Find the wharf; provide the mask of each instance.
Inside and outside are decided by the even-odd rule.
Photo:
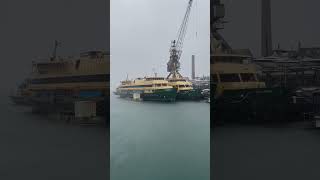
[[[48,96],[46,97],[33,97],[29,98],[33,113],[42,114],[47,114],[55,118],[53,119],[58,119],[66,122],[67,123],[85,125],[103,125],[107,124],[107,116],[109,107],[108,104],[109,100],[105,97],[80,97],[78,98],[69,96],[61,97]]]

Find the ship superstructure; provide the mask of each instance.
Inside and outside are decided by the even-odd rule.
[[[11,99],[18,104],[26,104],[32,106],[34,112],[69,114],[72,118],[76,117],[105,116],[108,111],[110,73],[109,75],[110,54],[104,51],[89,51],[81,53],[79,56],[73,57],[60,57],[56,56],[56,50],[58,43],[56,42],[53,56],[51,58],[33,61],[31,74],[27,81],[23,83],[23,89],[24,94],[20,93],[15,96],[11,96]]]
[[[96,104],[98,114],[103,114],[107,112],[106,106],[109,95],[109,66],[110,56],[108,53],[101,51],[90,51],[88,52],[81,53],[79,57],[58,58],[52,59],[49,61],[33,62],[32,67],[32,73],[29,85],[29,90],[32,91],[32,103],[37,107],[41,108],[45,105],[50,105],[57,108],[65,106],[57,106],[58,104],[63,105],[70,105],[73,110],[75,102],[82,101],[94,101]]]
[[[151,101],[161,101],[172,102],[176,100],[176,97],[177,93],[176,89],[171,86],[167,80],[163,77],[145,77],[143,78],[138,78],[134,80],[128,80],[122,81],[120,85],[116,90],[116,94],[124,98],[131,98],[136,100]]]
[[[103,93],[107,93],[109,78],[109,54],[101,51],[91,51],[80,54],[80,57],[73,57],[57,59],[49,61],[39,62],[33,62],[32,67],[32,76],[29,88],[34,91],[55,90],[71,90],[75,92],[85,90],[93,90],[106,91]]]
[[[211,107],[214,112],[215,122],[221,122],[234,121],[232,122],[247,121],[256,122],[276,120],[278,118],[282,118],[285,113],[286,98],[285,93],[282,88],[268,88],[265,83],[259,79],[259,69],[253,62],[252,53],[247,49],[232,49],[230,45],[229,45],[218,31],[224,28],[225,21],[223,19],[225,14],[224,5],[218,0],[213,0],[212,4],[211,33],[211,56],[210,60],[211,68],[211,88],[213,91],[211,99]],[[276,118],[269,118],[271,117],[278,117]]]

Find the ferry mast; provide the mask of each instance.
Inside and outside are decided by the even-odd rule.
[[[189,0],[186,12],[184,16],[184,18],[180,27],[178,33],[177,39],[172,41],[171,43],[170,52],[170,58],[168,63],[167,64],[167,71],[169,72],[169,76],[168,74],[167,78],[182,78],[182,76],[179,72],[180,68],[180,63],[179,61],[181,57],[184,40],[186,34],[188,22],[189,22],[189,18],[193,2],[193,0]]]

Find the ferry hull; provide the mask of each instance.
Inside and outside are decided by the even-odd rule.
[[[259,123],[264,122],[278,122],[286,119],[285,116],[288,112],[288,105],[289,103],[286,92],[280,88],[265,88],[261,89],[241,90],[225,91],[221,97],[215,99],[211,102],[213,113],[213,117],[214,123],[220,123],[231,122],[235,123],[240,122]]]
[[[170,102],[174,102],[176,100],[177,94],[177,93],[175,89],[168,89],[164,90],[157,90],[153,93],[145,93],[141,94],[142,99],[145,101],[157,101]]]
[[[172,88],[173,89],[162,89],[154,90],[152,93],[138,92],[131,91],[121,92],[116,93],[119,94],[121,98],[133,98],[134,95],[132,94],[136,93],[141,95],[140,96],[141,100],[146,101],[156,101],[169,102],[173,102],[176,100],[177,94],[176,90]]]
[[[195,90],[195,89],[193,90],[183,91],[179,91],[177,94],[177,100],[199,100],[203,99],[203,95],[202,95],[200,90]]]
[[[11,101],[15,104],[18,105],[30,105],[30,104],[27,97],[23,96],[10,96]]]

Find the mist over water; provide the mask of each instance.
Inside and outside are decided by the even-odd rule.
[[[315,180],[320,178],[319,171],[319,165],[320,159],[319,155],[320,149],[320,132],[316,129],[312,129],[289,124],[281,127],[246,126],[244,125],[235,126],[227,125],[223,127],[216,127],[211,133],[211,137],[212,144],[211,148],[212,162],[212,169],[211,174],[213,179],[233,180],[235,179],[258,180],[284,180],[282,179],[298,180],[302,179]]]
[[[155,72],[160,76],[166,77],[169,73],[167,71],[167,62],[169,61],[171,41],[177,38],[177,34],[187,8],[188,0],[184,1],[179,0],[175,1],[169,0],[138,0],[133,2],[132,0],[111,0],[110,42],[111,60],[111,86],[118,86],[120,81],[126,79],[127,75],[129,79],[133,79],[146,76],[153,76]],[[191,11],[185,39],[182,50],[183,52],[180,59],[181,67],[180,73],[185,77],[191,77],[191,56],[196,55],[196,76],[208,75],[210,71],[209,65],[210,55],[210,0],[202,0],[200,1],[194,1]]]
[[[111,133],[110,137],[111,147],[111,180],[125,180],[129,179],[136,180],[146,180],[150,179],[155,180],[176,180],[180,179],[189,180],[210,180],[210,123],[210,104],[202,102],[185,102],[167,103],[145,102],[136,102],[111,96]]]
[[[32,114],[29,108],[13,105],[6,96],[1,96],[0,107],[0,112],[2,116],[0,123],[0,140],[2,144],[0,151],[1,157],[0,165],[1,169],[0,174],[0,179],[4,179],[8,180],[15,179],[22,179],[29,177],[35,180],[52,179],[68,180],[73,179],[83,180],[92,179],[103,180],[108,178],[107,163],[107,159],[109,152],[109,147],[106,145],[109,139],[105,127],[82,127],[78,125],[69,125],[63,122],[52,119],[47,116]]]

